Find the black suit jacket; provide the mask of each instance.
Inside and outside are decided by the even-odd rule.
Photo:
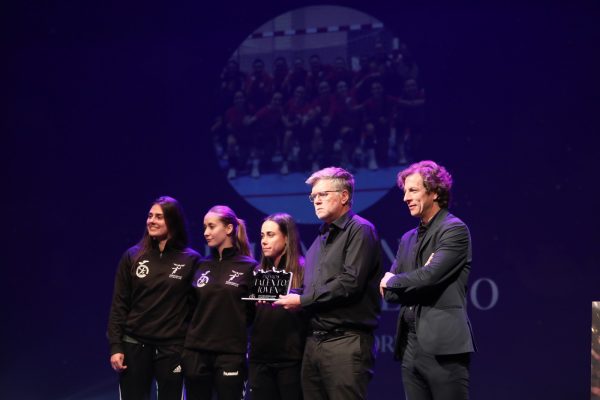
[[[434,217],[421,242],[418,243],[418,230],[414,229],[404,234],[401,240],[395,261],[390,271],[396,275],[389,279],[384,294],[385,301],[402,304],[397,327],[395,357],[401,360],[403,352],[403,335],[401,319],[406,306],[415,306],[416,330],[418,342],[424,351],[436,355],[472,352],[476,350],[471,329],[466,310],[467,282],[471,267],[471,242],[468,228],[461,220],[449,213],[447,209],[442,209]]]

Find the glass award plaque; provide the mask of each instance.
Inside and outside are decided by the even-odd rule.
[[[290,289],[293,273],[284,271],[279,271],[274,268],[270,270],[255,270],[254,273],[253,284],[249,289],[249,296],[241,299],[243,300],[266,301],[277,301],[280,295],[287,295]]]

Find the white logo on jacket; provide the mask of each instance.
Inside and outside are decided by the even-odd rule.
[[[210,272],[211,271],[206,271],[201,275],[197,281],[197,287],[199,287],[200,288],[205,286],[209,281],[209,277],[207,276]]]
[[[169,275],[169,278],[172,278],[181,280],[182,278],[182,276],[181,275],[177,275],[177,271],[185,266],[185,264],[177,264],[173,263],[174,267],[172,267],[172,274]]]
[[[225,283],[225,284],[230,285],[237,287],[239,287],[239,283],[233,281],[235,279],[243,275],[244,275],[244,273],[231,270],[232,274],[230,275],[228,280]]]
[[[142,278],[146,277],[149,273],[149,266],[145,264],[149,261],[147,260],[143,260],[145,261],[141,261],[136,269],[136,276],[140,278]]]

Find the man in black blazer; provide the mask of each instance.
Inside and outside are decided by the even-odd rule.
[[[448,212],[448,208],[452,178],[445,168],[432,161],[421,161],[410,166],[398,174],[398,185],[404,192],[404,199],[412,216],[420,219],[419,226],[403,235],[391,272],[386,273],[380,284],[380,290],[386,301],[401,304],[396,336],[395,357],[402,362],[402,376],[407,400],[445,400],[468,399],[470,353],[476,350],[466,310],[467,282],[471,267],[471,241],[467,226],[459,219]]]

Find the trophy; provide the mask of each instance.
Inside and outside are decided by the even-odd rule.
[[[279,271],[274,268],[270,270],[254,270],[254,276],[253,285],[250,286],[249,291],[250,292],[248,297],[242,298],[242,300],[265,301],[277,301],[280,295],[287,295],[290,289],[293,273],[284,271],[284,270]]]

